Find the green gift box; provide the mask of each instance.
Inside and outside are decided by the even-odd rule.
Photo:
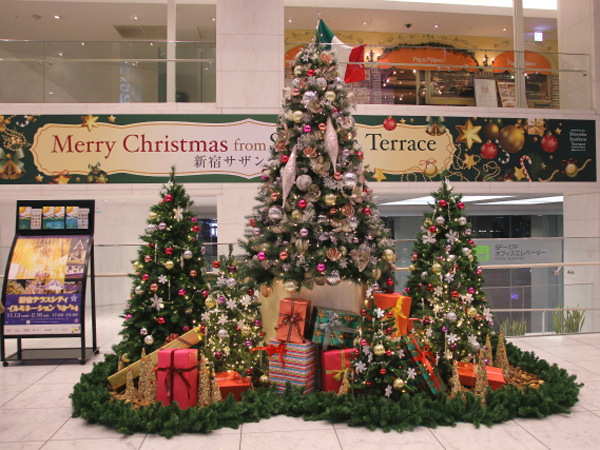
[[[400,346],[404,353],[404,357],[408,359],[409,384],[413,385],[419,391],[425,391],[433,395],[445,390],[444,384],[438,372],[435,357],[429,350],[420,337],[411,333],[400,338]]]
[[[332,310],[318,307],[314,307],[311,321],[312,335],[312,343],[323,344],[323,350],[327,350],[328,346],[341,347],[353,347],[353,341],[360,323],[360,316],[352,312],[337,310]]]

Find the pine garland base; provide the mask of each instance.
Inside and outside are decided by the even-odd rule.
[[[249,390],[238,403],[231,396],[223,401],[203,408],[180,409],[175,405],[164,407],[160,403],[137,408],[124,401],[112,401],[112,395],[106,388],[106,378],[115,371],[118,363],[116,355],[107,355],[104,362],[96,363],[91,373],[82,375],[72,394],[73,416],[114,428],[125,435],[141,432],[157,433],[168,438],[181,433],[207,433],[223,427],[237,428],[244,423],[257,422],[263,419],[282,414],[307,420],[328,420],[335,423],[345,422],[352,426],[362,426],[372,430],[380,428],[384,431],[396,430],[400,432],[420,426],[432,427],[449,426],[462,422],[491,426],[518,417],[533,417],[542,418],[552,414],[570,412],[570,408],[576,404],[582,384],[576,382],[576,377],[555,365],[550,365],[530,352],[524,352],[510,344],[506,344],[508,359],[513,366],[544,381],[536,388],[509,384],[496,391],[488,390],[485,408],[471,392],[466,393],[464,402],[458,396],[450,401],[445,393],[433,398],[424,393],[410,396],[406,394],[396,401],[384,397],[345,395],[337,396],[333,393],[314,392],[309,395],[302,395],[301,390],[289,388],[282,396],[273,389]]]

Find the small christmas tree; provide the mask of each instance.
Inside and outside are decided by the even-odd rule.
[[[232,246],[229,246],[229,256],[221,256],[219,260],[213,263],[214,272],[208,274],[209,286],[209,295],[206,301],[207,309],[202,316],[202,322],[206,331],[204,355],[213,365],[216,372],[235,370],[243,376],[254,376],[258,379],[266,369],[266,358],[264,352],[251,352],[252,348],[264,345],[259,303],[254,288],[253,279],[244,277],[238,270],[238,263],[232,255]]]
[[[387,287],[393,285],[394,244],[380,217],[366,180],[367,175],[363,166],[363,154],[356,138],[355,122],[352,116],[352,97],[339,75],[335,53],[321,43],[321,37],[317,32],[315,42],[300,50],[295,59],[293,70],[296,77],[291,86],[284,89],[283,112],[279,117],[275,142],[271,149],[269,164],[263,171],[263,183],[256,198],[258,203],[249,219],[250,228],[241,244],[246,251],[251,278],[259,285],[270,284],[275,280],[282,280],[286,293],[294,293],[303,285],[311,289],[315,283],[319,285],[337,285],[343,280],[371,285],[379,279],[382,286]]]
[[[159,202],[151,207],[146,232],[139,238],[146,243],[138,251],[138,257],[133,263],[135,274],[129,276],[133,279],[131,298],[123,314],[123,341],[114,348],[116,353],[127,352],[131,355],[139,355],[144,347],[149,354],[160,347],[171,334],[183,334],[195,326],[204,310],[204,301],[207,294],[202,274],[204,263],[202,243],[196,238],[200,229],[189,207],[193,204],[183,186],[175,181],[175,169],[173,166],[169,181],[162,188]]]
[[[127,372],[126,387],[125,393],[126,399],[126,401],[133,401],[137,396],[137,390],[135,387],[133,379],[131,367]]]
[[[139,376],[138,385],[138,390],[148,402],[152,403],[156,402],[157,390],[157,379],[153,364],[150,356],[147,356],[144,348],[142,352]]]
[[[502,331],[500,331],[498,343],[496,351],[495,367],[499,368],[502,370],[505,380],[509,374],[509,364],[507,355],[506,350],[504,337]]]
[[[407,362],[404,358],[404,352],[399,346],[398,341],[391,338],[395,330],[394,325],[395,320],[391,309],[384,310],[375,307],[371,295],[368,305],[361,311],[362,321],[355,344],[355,350],[356,358],[352,360],[353,374],[350,386],[367,394],[382,395],[393,398],[397,398],[404,392],[414,390],[410,385],[407,370]]]
[[[479,353],[476,382],[475,389],[475,395],[481,397],[483,406],[485,404],[485,399],[489,385],[488,380],[485,361],[485,354],[482,348]]]
[[[486,340],[484,349],[485,353],[485,358],[488,364],[492,365],[494,361],[493,356],[493,351],[490,338],[490,334],[486,335]]]
[[[200,358],[201,360],[199,365],[198,382],[198,401],[197,403],[198,407],[203,407],[207,406],[211,404],[211,384],[207,367],[206,362],[206,358],[201,353]]]
[[[425,214],[424,223],[414,245],[410,271],[405,292],[412,297],[411,316],[421,318],[422,322],[418,326],[423,329],[432,344],[432,351],[449,361],[453,359],[468,361],[474,359],[476,353],[481,347],[485,336],[492,331],[493,320],[491,311],[486,302],[485,293],[481,290],[484,280],[474,249],[470,225],[464,213],[464,206],[461,195],[454,195],[449,184],[444,179],[438,192],[433,193],[434,202],[431,206],[431,211]]]
[[[216,376],[214,369],[212,369],[211,374],[211,402],[214,403],[222,401],[222,395],[217,381]]]
[[[465,399],[464,394],[462,390],[462,385],[460,381],[460,378],[458,370],[458,362],[455,358],[452,365],[452,375],[449,384],[450,388],[450,392],[448,396],[449,399],[452,399],[458,395],[460,395],[464,403]]]

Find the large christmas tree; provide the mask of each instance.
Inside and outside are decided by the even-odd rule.
[[[135,273],[130,275],[133,281],[131,298],[123,314],[123,341],[114,348],[117,353],[128,353],[131,359],[138,359],[143,347],[148,354],[161,346],[171,334],[181,335],[200,324],[200,318],[205,308],[204,302],[207,294],[202,270],[205,264],[202,243],[197,238],[200,227],[189,208],[193,203],[182,185],[175,180],[175,168],[173,167],[170,176],[170,180],[163,186],[158,203],[151,207],[145,233],[139,238],[146,243],[139,248],[137,259],[132,263]]]
[[[261,351],[252,352],[252,348],[264,346],[260,312],[260,304],[255,293],[255,285],[253,280],[244,276],[243,271],[238,270],[238,263],[235,257],[231,255],[232,247],[228,256],[222,256],[213,263],[214,272],[207,272],[207,278],[210,286],[209,293],[206,303],[207,308],[202,317],[202,324],[205,331],[205,348],[204,353],[208,360],[212,362],[216,372],[220,372],[234,370],[244,377],[251,375],[255,378],[266,372],[266,362],[265,353]]]
[[[351,114],[352,98],[338,72],[335,53],[322,43],[318,32],[314,42],[296,54],[293,71],[296,77],[291,87],[285,87],[283,94],[283,111],[278,120],[276,141],[271,148],[269,165],[263,170],[263,181],[257,197],[258,203],[249,219],[250,228],[242,244],[247,253],[252,278],[259,284],[270,284],[276,279],[284,280],[284,289],[291,294],[303,285],[311,289],[314,283],[336,285],[343,280],[371,284],[378,281],[383,286],[393,283],[393,273],[395,256],[392,242],[372,198],[372,192],[367,185],[362,151],[356,140],[355,122]]]
[[[431,207],[431,211],[424,214],[424,222],[413,249],[412,262],[405,292],[412,297],[411,316],[421,318],[423,322],[418,327],[423,329],[431,344],[431,350],[451,363],[453,358],[460,361],[473,359],[484,342],[486,337],[492,330],[493,321],[491,311],[486,301],[485,293],[480,289],[485,281],[474,250],[474,243],[471,237],[472,232],[466,216],[460,194],[454,195],[448,182],[444,180],[438,192],[431,193],[435,200]]]

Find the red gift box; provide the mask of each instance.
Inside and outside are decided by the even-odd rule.
[[[395,324],[397,331],[393,336],[396,337],[402,336],[407,334],[407,330],[411,305],[411,298],[397,293],[392,293],[390,294],[377,292],[379,293],[374,293],[374,302],[377,307],[383,310],[387,309],[391,309],[395,318]]]
[[[276,339],[289,342],[302,343],[306,341],[305,337],[307,326],[307,318],[309,314],[311,304],[311,300],[293,299],[288,298],[280,300],[278,324],[275,328],[276,332]]]
[[[232,393],[236,401],[240,401],[242,393],[250,389],[252,385],[250,377],[242,377],[237,371],[230,371],[228,372],[216,372],[216,377],[217,383],[221,392],[222,397],[225,399]]]
[[[198,375],[197,367],[198,359],[198,349],[163,349],[158,352],[157,385],[157,401],[162,401],[165,406],[176,400],[182,410],[197,405]]]
[[[337,350],[324,351],[321,355],[322,390],[325,392],[330,391],[338,392],[339,389],[342,383],[345,370],[351,367],[351,360],[356,356],[353,349],[341,349]]]
[[[461,384],[474,387],[476,384],[478,366],[477,366],[472,363],[466,363],[458,362],[458,371]],[[497,390],[505,384],[505,380],[501,369],[496,367],[486,366],[486,370],[488,379],[488,383],[492,390]]]

